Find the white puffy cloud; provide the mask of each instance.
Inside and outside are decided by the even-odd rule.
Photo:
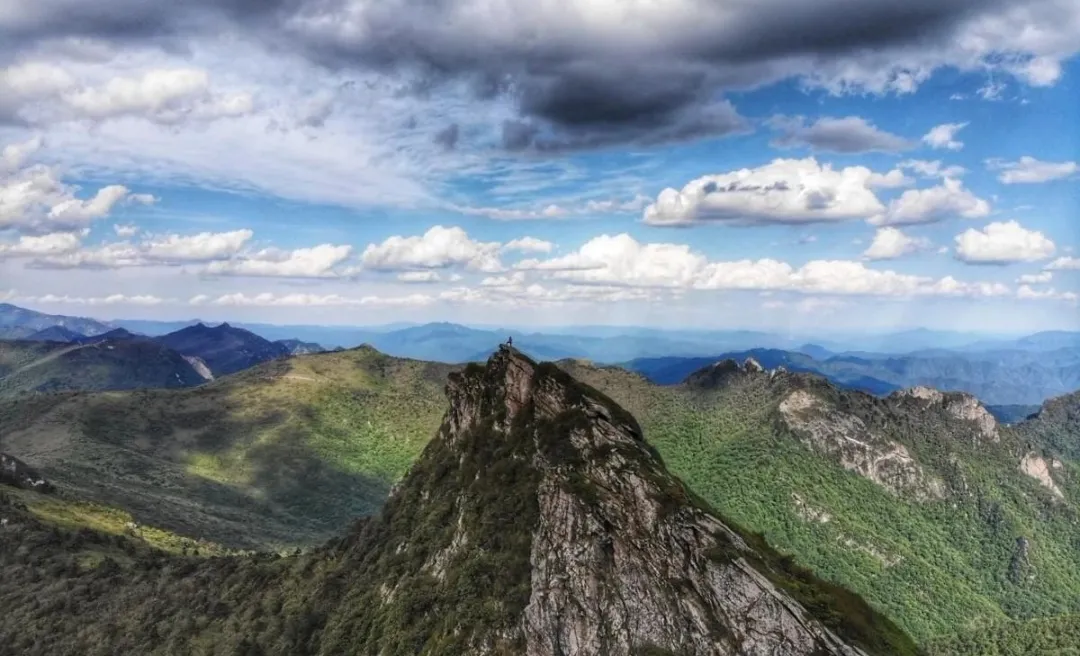
[[[527,236],[522,238],[512,240],[503,245],[502,250],[507,251],[517,251],[525,253],[550,253],[554,248],[554,244],[551,242],[532,237]]]
[[[1053,162],[1044,162],[1029,156],[1023,156],[1015,162],[1010,162],[993,159],[987,161],[987,167],[992,170],[999,170],[998,180],[1005,184],[1028,184],[1041,183],[1073,176],[1080,170],[1080,166],[1076,161]]]
[[[34,268],[53,269],[110,269],[145,266],[150,264],[139,247],[129,242],[105,243],[94,247],[87,247],[72,251],[42,256],[31,261],[30,266]]]
[[[836,170],[812,157],[804,159],[777,159],[761,167],[705,176],[692,181],[680,190],[669,188],[662,191],[654,203],[645,209],[644,222],[659,226],[675,226],[709,222],[738,224],[795,223],[838,221],[870,218],[885,209],[871,188],[887,179],[860,165]]]
[[[870,245],[863,253],[863,257],[868,260],[880,260],[895,259],[915,252],[927,246],[926,240],[912,237],[893,227],[884,227],[877,230]]]
[[[978,218],[988,216],[992,208],[987,201],[976,196],[957,179],[945,178],[941,185],[923,189],[910,189],[891,201],[886,211],[869,219],[872,224],[882,226],[932,223],[955,217],[970,218]]]
[[[803,117],[781,117],[770,119],[769,124],[780,131],[781,135],[773,141],[773,145],[782,147],[795,146],[807,146],[820,150],[843,153],[878,152],[897,152],[911,148],[913,144],[907,139],[880,129],[862,117],[850,116],[840,118],[830,117],[823,117],[808,126]]]
[[[497,272],[503,269],[498,256],[501,246],[498,242],[481,242],[474,240],[460,227],[445,227],[436,224],[421,236],[393,236],[378,244],[369,244],[360,256],[364,267],[373,270],[389,271],[415,269],[435,269],[456,266],[483,272]]]
[[[109,185],[101,188],[88,198],[77,197],[78,188],[64,183],[55,168],[41,164],[27,165],[28,158],[41,146],[41,140],[35,139],[24,143],[6,146],[3,151],[0,169],[0,229],[9,228],[31,232],[48,232],[83,228],[94,220],[107,217],[120,202],[132,197],[129,190],[121,185]]]
[[[20,236],[17,241],[10,243],[0,242],[0,258],[7,256],[16,257],[58,255],[72,252],[79,249],[82,239],[81,235],[74,233],[53,233],[39,236]]]
[[[352,252],[352,247],[347,245],[322,244],[317,246],[292,250],[268,249],[230,259],[210,262],[203,269],[204,273],[215,275],[263,277],[326,278],[335,276],[334,268],[346,260]]]
[[[399,282],[420,284],[440,282],[442,278],[438,272],[433,270],[422,270],[418,271],[406,271],[398,274],[396,278]]]
[[[1022,274],[1017,280],[1017,282],[1025,285],[1036,284],[1045,284],[1051,282],[1053,278],[1053,273],[1050,271],[1043,271],[1035,274]]]
[[[1055,243],[1040,232],[1028,230],[1015,221],[990,223],[981,230],[969,229],[955,237],[957,258],[965,262],[981,264],[1002,264],[1037,261],[1050,258],[1056,251]]]
[[[88,297],[48,294],[38,296],[12,296],[13,301],[25,303],[56,304],[85,305],[89,306],[112,305],[152,306],[170,302],[173,300],[151,295],[137,295],[111,294],[106,296]]]
[[[922,137],[923,142],[932,148],[937,149],[959,150],[963,147],[963,143],[955,139],[958,132],[968,125],[967,121],[962,123],[948,123],[939,125],[934,127]]]
[[[193,262],[225,259],[237,254],[254,235],[248,228],[234,231],[218,233],[204,232],[193,235],[170,234],[153,238],[141,245],[141,250],[147,259],[165,262]]]
[[[488,207],[454,206],[452,208],[463,214],[488,218],[496,220],[507,220],[558,219],[566,216],[571,213],[569,209],[556,204],[549,204],[540,208],[532,209]]]
[[[116,75],[99,82],[79,78],[77,74],[53,62],[37,61],[22,61],[0,70],[0,114],[34,124],[46,124],[68,121],[88,120],[97,122],[124,117],[139,117],[159,124],[173,125],[188,121],[205,121],[246,115],[254,112],[254,100],[249,92],[222,93],[213,89],[209,74],[205,70],[187,67],[153,68],[130,75]]]
[[[1052,271],[1075,270],[1080,270],[1080,258],[1069,256],[1063,256],[1054,260],[1044,267],[1047,270]]]
[[[998,283],[962,282],[950,277],[940,279],[869,268],[863,262],[838,260],[815,260],[798,267],[773,259],[726,261],[712,261],[683,244],[641,244],[626,233],[614,236],[602,235],[591,240],[575,252],[555,258],[519,263],[521,269],[534,271],[555,279],[573,283],[663,289],[782,291],[828,295],[907,296],[998,296],[1008,294],[1009,288]],[[508,281],[493,281],[493,288]]]

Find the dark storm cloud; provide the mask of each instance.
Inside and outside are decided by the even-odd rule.
[[[403,87],[407,93],[424,95],[448,81],[467,81],[479,100],[508,95],[518,102],[521,120],[503,126],[503,143],[510,150],[564,150],[627,143],[646,144],[724,134],[744,128],[745,123],[732,112],[717,111],[717,95],[731,86],[750,87],[811,69],[815,64],[904,46],[945,47],[963,21],[978,12],[993,9],[999,0],[726,0],[685,0],[663,10],[627,5],[630,18],[624,23],[584,22],[577,6],[556,13],[524,0],[510,11],[500,2],[484,11],[475,10],[482,0],[471,0],[465,12],[461,0],[188,0],[180,3],[151,0],[18,0],[14,10],[0,18],[0,43],[20,43],[52,37],[87,36],[118,40],[157,40],[233,30],[263,40],[269,47],[297,51],[326,66],[371,68],[406,73],[413,82]],[[791,62],[801,57],[802,69]]]

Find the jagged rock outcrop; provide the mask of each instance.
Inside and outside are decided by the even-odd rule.
[[[358,562],[375,563],[382,576],[370,584],[378,596],[367,595],[388,616],[395,616],[420,585],[436,610],[474,584],[461,574],[483,564],[501,569],[484,591],[504,591],[496,618],[476,624],[442,615],[441,625],[451,622],[453,635],[429,637],[455,645],[453,653],[522,653],[531,656],[593,656],[655,652],[706,656],[889,653],[865,651],[839,629],[828,628],[777,583],[787,575],[759,550],[693,498],[647,445],[634,418],[610,400],[550,364],[538,364],[505,346],[483,367],[474,365],[451,377],[447,389],[451,404],[441,431],[387,504],[383,517],[360,536],[351,556]],[[420,564],[423,577],[402,579],[390,559]],[[444,521],[421,540],[414,526],[428,526],[434,516]],[[374,554],[368,540],[378,535],[390,541]],[[378,640],[367,644],[373,653],[387,645]]]
[[[906,494],[921,500],[944,498],[945,486],[939,478],[927,472],[912,456],[907,447],[882,435],[858,416],[833,406],[806,389],[797,389],[788,394],[779,405],[780,415],[788,427],[810,448],[832,456],[844,467],[877,483],[896,494]]]
[[[935,405],[941,406],[948,414],[957,419],[972,422],[980,438],[993,442],[999,442],[998,424],[993,415],[973,396],[969,394],[958,392],[945,393],[935,389],[923,386],[919,386],[899,391],[894,393],[893,397],[899,399],[913,399],[923,402],[926,406]]]
[[[21,461],[6,454],[0,453],[0,485],[7,485],[19,488],[45,493],[51,493],[54,489],[53,485],[33,469]]]

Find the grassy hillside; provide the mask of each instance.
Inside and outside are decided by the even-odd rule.
[[[11,398],[30,392],[50,392],[72,390],[134,389],[144,387],[179,388],[201,384],[204,380],[180,354],[151,341],[143,339],[109,339],[82,343],[23,341],[0,341],[0,399]]]
[[[388,491],[435,432],[444,409],[443,387],[449,366],[390,358],[367,348],[271,362],[194,389],[38,395],[0,404],[0,449],[22,459],[77,497],[125,510],[139,520],[195,538],[201,537],[233,547],[268,547],[310,544],[322,541],[358,516],[370,514],[381,505]]]

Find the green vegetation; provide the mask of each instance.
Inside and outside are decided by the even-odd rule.
[[[812,392],[906,447],[924,469],[944,482],[947,497],[939,501],[920,501],[896,495],[875,482],[843,469],[832,458],[813,452],[778,419],[777,404],[793,388],[762,375],[738,377],[716,390],[653,386],[639,376],[616,368],[597,368],[565,363],[570,372],[612,396],[640,419],[646,438],[659,450],[670,469],[727,518],[764,535],[767,542],[822,577],[856,591],[922,642],[948,635],[974,623],[1054,616],[1080,612],[1080,534],[1077,507],[1070,499],[1080,499],[1077,462],[1067,460],[1056,475],[1066,500],[1061,501],[1019,470],[1018,463],[1027,449],[1046,443],[1047,453],[1059,453],[1077,442],[1075,400],[1052,403],[1054,421],[1045,413],[1041,424],[1002,430],[999,444],[975,441],[972,426],[938,411],[918,412],[909,404],[835,390],[822,384],[810,386]],[[1021,537],[1031,546],[1026,559],[1018,552]]]
[[[931,656],[966,656],[974,654],[981,656],[1080,656],[1080,615],[1063,616],[1025,621],[1009,621],[973,626],[952,637],[934,641],[927,647]]]
[[[363,348],[275,361],[193,389],[20,396],[18,400],[0,404],[0,450],[25,459],[56,484],[81,498],[128,511],[139,522],[236,548],[286,548],[320,543],[360,516],[373,514],[437,429],[447,401],[442,391],[450,366],[395,359]]]

